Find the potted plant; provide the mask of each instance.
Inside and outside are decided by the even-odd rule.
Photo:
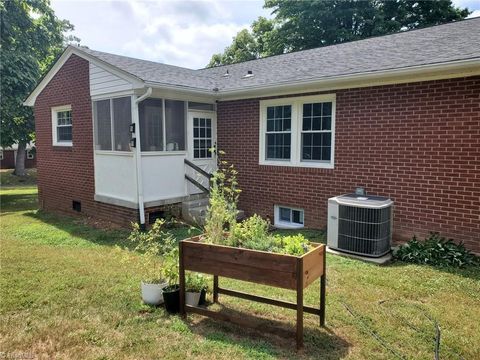
[[[167,280],[168,284],[167,286],[163,288],[163,297],[166,311],[170,313],[179,313],[180,298],[180,294],[178,281],[179,281],[178,247],[173,247],[169,252],[164,255],[164,260],[162,270],[163,277]]]
[[[186,284],[185,303],[192,306],[196,306],[200,305],[200,300],[202,296],[202,292],[206,293],[207,283],[206,277],[202,274],[198,273],[187,273],[185,282]]]
[[[146,232],[141,231],[138,224],[133,224],[133,230],[128,239],[135,245],[134,251],[139,253],[140,263],[142,271],[141,291],[142,299],[145,304],[157,306],[164,302],[163,295],[163,290],[168,284],[163,275],[163,268],[161,256],[167,251],[177,244],[171,234],[163,230],[165,224],[165,220],[157,220],[150,230]]]

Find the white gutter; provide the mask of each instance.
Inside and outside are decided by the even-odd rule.
[[[135,137],[136,141],[135,152],[135,162],[137,185],[137,191],[139,211],[140,223],[141,229],[145,229],[145,213],[144,206],[143,183],[142,167],[141,150],[140,130],[139,119],[139,111],[138,104],[145,99],[149,97],[152,93],[152,89],[153,88],[149,87],[144,94],[138,98],[132,97],[133,101],[132,118],[135,125]]]

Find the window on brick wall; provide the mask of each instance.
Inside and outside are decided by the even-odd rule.
[[[266,100],[260,102],[260,164],[303,167],[313,167],[334,168],[334,142],[335,94]]]
[[[275,205],[274,210],[274,223],[276,227],[283,228],[300,228],[304,227],[304,209],[292,208],[293,207]]]
[[[53,145],[58,146],[72,146],[73,125],[72,120],[72,112],[71,105],[61,106],[52,108],[52,141]]]
[[[130,140],[131,136],[129,127],[132,122],[131,105],[131,96],[94,101],[93,103],[95,130],[95,146],[96,150],[111,151],[130,151]]]

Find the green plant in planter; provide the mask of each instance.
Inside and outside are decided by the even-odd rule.
[[[301,235],[291,236],[284,238],[278,236],[274,236],[269,233],[270,223],[256,214],[250,217],[241,223],[237,223],[236,219],[238,212],[237,206],[239,197],[241,191],[238,187],[237,176],[238,172],[235,170],[234,166],[223,160],[219,160],[218,169],[213,175],[211,182],[209,204],[204,233],[204,241],[211,243],[256,250],[282,253],[294,255],[301,255],[310,250],[310,246],[307,240]],[[218,154],[224,155],[223,151]]]
[[[298,235],[284,236],[276,235],[275,238],[279,252],[291,255],[300,256],[307,252],[311,249],[311,245],[310,245],[308,240],[301,234],[296,234]]]
[[[198,293],[202,291],[203,290],[207,290],[208,286],[208,282],[206,276],[200,273],[190,272],[186,272],[185,281],[186,291],[189,292],[194,292]]]
[[[173,248],[164,255],[162,270],[161,272],[164,279],[168,282],[169,286],[177,286],[179,281],[179,261],[178,263],[179,254],[178,246]]]
[[[241,191],[238,187],[237,177],[237,172],[233,166],[220,158],[226,153],[219,151],[218,170],[214,172],[211,180],[209,204],[205,228],[205,237],[207,242],[218,244],[224,243],[225,226],[230,231],[235,225],[238,212],[237,206],[239,195]]]
[[[269,232],[270,223],[256,214],[240,223],[236,223],[231,229],[227,240],[226,241],[229,246],[242,247],[265,251],[269,251],[273,243],[270,238]]]

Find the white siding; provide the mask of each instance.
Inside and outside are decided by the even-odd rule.
[[[124,155],[108,154],[109,153],[102,154],[97,152],[95,155],[95,194],[113,199],[121,200],[132,203],[137,203],[137,197],[136,176],[134,159],[133,154]]]
[[[185,180],[184,176],[185,172],[185,168],[184,161],[185,155],[181,154],[155,155],[148,155],[142,154],[142,168],[144,189],[144,201],[149,202],[174,198],[186,195]]]
[[[133,89],[133,84],[128,81],[117,76],[97,66],[90,62],[90,92],[91,96],[99,95],[109,93],[120,91],[124,91]]]

